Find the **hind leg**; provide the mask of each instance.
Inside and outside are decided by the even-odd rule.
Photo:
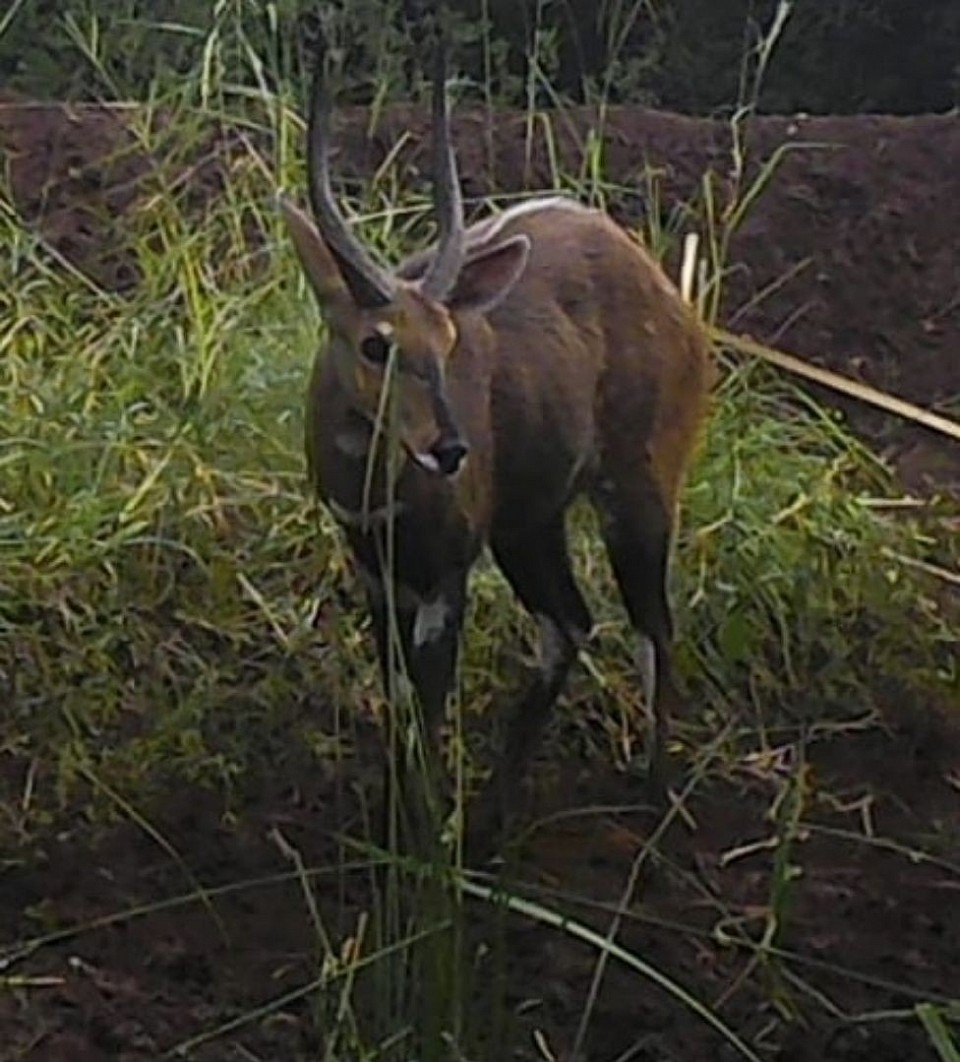
[[[533,681],[511,719],[501,754],[486,791],[481,798],[479,819],[485,827],[503,828],[516,793],[580,647],[588,637],[592,624],[590,613],[574,580],[568,553],[564,520],[562,513],[549,525],[521,535],[494,535],[491,544],[496,561],[522,603],[539,623],[539,667]]]
[[[626,483],[606,481],[595,493],[593,499],[602,516],[604,539],[615,578],[631,622],[639,636],[637,663],[645,706],[652,716],[653,723],[649,746],[650,785],[655,796],[664,796],[666,781],[666,742],[671,710],[679,706],[679,696],[673,681],[671,658],[673,623],[667,588],[669,559],[673,532],[672,512],[664,504],[653,483],[638,476]]]

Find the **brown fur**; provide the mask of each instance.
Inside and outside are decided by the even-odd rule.
[[[364,335],[387,324],[399,350],[403,439],[410,455],[427,446],[440,429],[421,376],[432,365],[442,372],[445,403],[469,453],[456,476],[437,475],[408,460],[396,484],[396,573],[405,655],[431,729],[437,725],[456,664],[466,575],[486,542],[526,606],[548,622],[544,670],[521,706],[493,785],[501,796],[516,782],[591,621],[571,576],[563,536],[563,514],[575,496],[585,491],[602,512],[607,544],[631,619],[656,651],[655,762],[661,754],[667,707],[675,698],[668,662],[672,628],[664,583],[680,490],[706,414],[711,375],[708,344],[698,321],[652,258],[606,215],[571,203],[553,202],[480,223],[468,231],[468,256],[458,288],[442,306],[424,297],[416,287],[431,259],[431,251],[414,255],[398,268],[399,291],[383,310],[361,310],[350,302],[319,236],[294,232],[297,245],[330,327],[331,340],[316,365],[308,400],[307,449],[312,485],[343,520],[349,540],[366,576],[382,656],[384,619],[377,585],[384,526],[359,524],[369,422],[377,404],[380,376],[356,351]],[[420,645],[417,626],[431,602],[454,602],[449,628]],[[511,287],[504,279],[514,265],[518,235],[530,241],[526,265]],[[499,286],[510,289],[491,309],[475,309],[476,294]],[[371,511],[385,505],[386,493],[381,461],[370,501]],[[353,440],[353,456],[345,452],[344,439]]]
[[[455,487],[422,474],[405,481],[399,500],[423,504],[418,487],[452,496],[465,521],[486,538],[492,526],[532,525],[560,510],[610,464],[619,469],[626,465],[651,481],[667,509],[673,510],[706,412],[711,373],[707,341],[694,316],[649,254],[604,214],[567,204],[524,214],[500,228],[497,241],[523,232],[532,242],[527,268],[509,294],[487,316],[451,314],[457,340],[445,363],[451,405],[471,446],[470,458]],[[331,367],[320,360],[309,397],[308,444],[314,486],[322,500],[329,496],[352,509],[359,496],[346,485],[338,488],[340,456],[333,441],[350,406]],[[414,312],[371,315],[397,323],[400,348],[415,351],[419,336],[439,326],[411,294]],[[429,260],[430,252],[420,252],[397,269],[399,277],[417,278]],[[371,384],[369,403],[375,405],[377,387]]]

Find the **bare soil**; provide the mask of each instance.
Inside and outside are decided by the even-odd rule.
[[[775,942],[788,956],[758,963],[738,939],[760,940],[767,923],[776,816],[771,813],[791,766],[770,755],[744,767],[738,779],[704,783],[691,803],[692,818],[674,824],[660,844],[665,860],[643,871],[621,934],[624,944],[708,1003],[733,1027],[767,1045],[763,1056],[788,1062],[899,1062],[934,1058],[912,1006],[956,994],[960,979],[960,739],[937,712],[901,704],[887,706],[887,726],[826,736],[810,749],[802,818],[791,847],[792,883]],[[960,390],[960,276],[956,262],[960,220],[954,196],[960,164],[960,118],[758,119],[750,129],[751,152],[759,162],[785,142],[817,141],[832,147],[792,151],[735,238],[726,314],[732,326],[930,407],[948,408]],[[155,1060],[176,1043],[244,1013],[316,977],[314,940],[298,883],[253,885],[213,899],[227,936],[197,902],[90,929],[25,952],[14,948],[0,972],[14,979],[0,995],[0,1058],[71,1062]],[[128,223],[162,163],[140,152],[121,111],[19,103],[0,104],[0,137],[16,206],[57,252],[106,288],[129,291],[137,283],[137,262],[127,244]],[[311,866],[334,868],[339,858],[334,831],[357,829],[354,801],[338,797],[341,786],[367,782],[321,777],[314,766],[290,760],[238,793],[234,819],[225,819],[220,801],[182,786],[150,818],[206,888],[289,871],[290,865],[268,833],[277,826]],[[6,855],[0,865],[0,942],[15,942],[193,891],[181,868],[154,841],[129,822],[94,835],[80,818]],[[515,875],[551,892],[549,901],[603,931],[610,913],[571,900],[572,895],[614,906],[653,822],[643,810],[601,811],[538,831]],[[559,1058],[570,1050],[593,971],[594,953],[562,932],[518,920],[507,924],[507,986],[518,1058],[539,1058],[532,1034],[541,1029]],[[611,962],[600,991],[584,1058],[688,1062],[733,1057],[717,1035],[650,982]],[[729,132],[722,123],[635,110],[612,112],[605,168],[611,180],[638,187],[646,163],[665,169],[666,205],[689,198],[708,165],[722,176],[729,170]],[[468,195],[541,186],[550,182],[545,145],[537,140],[528,168],[520,117],[467,114],[458,120],[457,137]],[[196,1049],[197,1060],[318,1058],[324,1030],[301,999]],[[855,428],[894,455],[906,480],[921,490],[960,483],[956,444],[847,405]],[[565,761],[540,797],[538,811],[633,806],[639,801],[636,778]],[[424,117],[401,108],[386,113],[371,143],[357,114],[345,118],[341,170],[368,175],[406,127],[412,131],[408,165],[416,166]],[[349,932],[371,900],[365,875],[317,877],[318,900],[332,934]],[[218,187],[231,138],[212,131],[210,155],[194,160],[187,178],[200,207]],[[555,127],[562,165],[575,170],[587,115],[574,112]],[[476,960],[478,1022],[492,977],[487,959]],[[638,193],[614,204],[618,215],[635,220],[647,206]]]
[[[786,1062],[918,1062],[935,1057],[911,1007],[955,995],[960,979],[960,835],[957,817],[960,741],[940,717],[901,708],[891,728],[841,734],[811,747],[789,857],[791,880],[772,943],[780,951],[760,961],[752,948],[770,928],[773,845],[788,829],[773,814],[793,765],[788,756],[760,758],[733,780],[703,784],[687,807],[688,820],[671,825],[627,902],[619,942],[703,1001],[745,1038],[762,1044],[761,1056]],[[304,763],[276,762],[273,777],[247,789],[236,819],[227,822],[217,798],[179,787],[150,818],[204,887],[235,886],[211,900],[222,930],[173,859],[132,823],[109,828],[96,842],[82,819],[12,854],[0,879],[0,940],[9,944],[62,928],[64,939],[11,953],[5,973],[23,979],[0,995],[1,1057],[32,1062],[148,1062],[317,978],[315,938],[299,881],[263,882],[265,876],[290,874],[291,864],[270,835],[277,828],[319,874],[312,884],[326,929],[336,939],[355,933],[360,913],[373,905],[368,874],[340,872],[335,832],[363,836],[354,801]],[[577,813],[536,830],[508,877],[528,893],[604,934],[636,859],[656,823],[644,809],[637,779],[556,757],[538,776],[536,814]],[[474,939],[505,940],[505,968],[497,966],[496,950],[467,954],[472,1020],[482,1030],[505,1016],[516,1059],[540,1059],[533,1037],[539,1030],[559,1058],[568,1057],[594,971],[595,951],[561,931],[510,917],[501,926],[490,909],[476,902],[469,907]],[[737,1057],[719,1035],[650,981],[613,961],[602,980],[583,1058],[680,1062]],[[306,1059],[321,1057],[325,1028],[307,1000],[297,998],[265,1017],[253,1017],[190,1053],[197,1060]],[[186,895],[193,901],[95,927],[95,920]],[[360,1007],[377,989],[361,977],[355,995]],[[491,993],[502,986],[507,1001],[487,1012]]]

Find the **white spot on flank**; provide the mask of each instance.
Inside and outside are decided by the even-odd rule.
[[[656,687],[657,675],[656,657],[653,641],[645,635],[641,635],[637,655],[637,666],[640,673],[642,692],[646,708],[649,712],[653,710]]]
[[[353,431],[345,430],[335,435],[334,444],[339,452],[347,456],[356,458],[366,456],[369,451],[370,443],[369,435],[365,432],[357,430]]]
[[[444,633],[451,615],[450,607],[442,595],[430,601],[421,603],[416,612],[413,633],[413,644],[418,649],[428,643],[435,641]]]

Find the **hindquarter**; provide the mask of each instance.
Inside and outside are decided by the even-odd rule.
[[[656,264],[641,252],[619,295],[620,301],[608,314],[610,359],[600,388],[598,421],[603,435],[600,440],[601,474],[607,478],[644,481],[672,516],[686,471],[697,445],[706,413],[712,374],[709,347],[704,330],[692,308],[686,305]]]

